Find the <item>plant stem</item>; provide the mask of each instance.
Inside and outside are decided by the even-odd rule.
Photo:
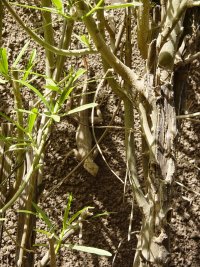
[[[19,111],[19,109],[23,109],[23,105],[21,96],[20,87],[19,83],[15,81],[19,79],[18,71],[16,69],[12,69],[13,82],[12,83],[13,87],[13,91],[15,102],[15,107],[17,114],[17,123],[22,127],[24,126],[23,115],[23,113]],[[11,196],[17,191],[21,183],[23,177],[24,169],[24,164],[20,164],[22,165],[17,169],[16,175],[16,179],[14,187],[13,192],[11,192]],[[24,161],[25,155],[24,151],[23,150],[19,150],[17,153],[17,156],[16,161],[17,165]],[[23,142],[24,138],[24,133],[21,129],[17,128],[17,138],[21,141],[19,142]]]
[[[110,49],[105,42],[100,32],[97,27],[96,23],[92,17],[93,16],[83,16],[89,12],[89,9],[85,1],[81,0],[74,3],[76,4],[77,10],[88,30],[88,31],[92,38],[98,51],[99,52],[100,52],[105,61],[120,75],[121,75],[123,79],[127,81],[127,83],[137,89],[141,88],[138,82],[138,77],[135,72],[128,67],[119,60]],[[129,92],[130,95],[132,95],[132,91],[131,93]]]
[[[58,266],[56,264],[56,260],[55,247],[54,249],[55,243],[55,238],[52,236],[48,239],[49,243],[50,259],[50,267],[54,267]]]
[[[150,10],[150,6],[151,4],[149,0],[141,0],[142,4],[142,5],[138,7],[137,18],[137,35],[138,47],[142,56],[144,60],[145,59],[147,58],[148,45],[149,41],[149,33],[150,33],[149,29],[149,25],[150,15],[149,17]]]
[[[0,207],[2,207],[5,203],[8,192],[8,176],[10,175],[12,162],[11,159],[11,153],[9,150],[9,148],[10,144],[0,140]],[[2,123],[0,129],[0,135],[1,133],[4,137],[8,137],[12,136],[13,125],[10,123]],[[4,225],[4,221],[0,221],[0,249],[3,235]],[[5,217],[5,216],[4,212],[0,217],[1,218]]]
[[[44,38],[46,43],[51,44],[49,45],[54,46],[54,35],[53,31],[51,13],[46,11],[45,11],[42,12],[43,22]],[[55,61],[54,53],[48,49],[45,48],[46,58],[45,56],[46,62],[46,75],[49,77],[51,77],[54,69],[54,65]],[[50,8],[52,7],[51,2],[51,0],[43,0],[41,1],[42,7],[46,7]]]
[[[2,0],[2,1],[8,10],[12,15],[15,19],[28,34],[33,40],[43,47],[56,54],[66,56],[78,56],[90,54],[95,54],[99,52],[87,48],[83,49],[75,50],[68,50],[60,49],[47,43],[47,42],[42,39],[36,34],[28,27],[26,26],[14,10],[6,0]]]
[[[24,180],[19,188],[12,198],[5,204],[5,206],[0,209],[0,213],[4,213],[7,209],[11,207],[20,196],[24,190],[30,179],[36,170],[37,170],[39,161],[45,145],[49,132],[52,123],[52,119],[49,119],[49,120],[45,129],[43,133],[43,136],[40,144],[35,155],[34,154],[34,159],[32,165],[29,170],[24,179]]]
[[[2,38],[3,24],[3,5],[1,0],[0,3],[0,49],[2,45]]]
[[[73,20],[69,20],[65,19],[63,27],[63,30],[61,39],[59,47],[61,49],[68,49],[69,46],[71,42],[72,30],[73,30],[74,22]],[[64,62],[65,60],[65,56],[59,55],[58,55],[56,60],[56,64],[55,69],[53,75],[54,80],[58,82],[60,79],[63,69]]]

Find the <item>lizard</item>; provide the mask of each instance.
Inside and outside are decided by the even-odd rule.
[[[77,149],[73,149],[76,157],[80,162],[83,158],[85,158],[87,154],[91,151],[92,147],[92,135],[90,130],[89,121],[89,114],[88,109],[86,109],[80,112],[79,113],[79,124],[76,133],[76,141]],[[97,164],[94,161],[94,153],[91,153],[85,160],[83,164],[83,166],[87,172],[91,174],[92,176],[96,176],[98,172],[99,168]],[[80,103],[80,106],[84,105],[88,103],[88,96],[87,92],[88,84],[88,68],[86,58],[84,58],[84,64],[86,68],[86,69],[83,87]]]

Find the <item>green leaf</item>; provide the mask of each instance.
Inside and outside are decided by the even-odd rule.
[[[48,237],[49,237],[53,234],[45,230],[41,229],[33,229],[37,232],[45,235]]]
[[[86,69],[81,68],[79,69],[78,70],[75,74],[73,82],[74,80],[74,82],[81,76],[86,72]]]
[[[52,79],[48,78],[46,79],[47,85],[46,85],[43,87],[51,90],[54,91],[56,91],[56,92],[60,90],[59,86],[57,86],[57,85]]]
[[[143,4],[139,2],[133,1],[131,3],[121,4],[117,4],[105,6],[104,7],[103,9],[107,10],[114,9],[125,8],[129,7],[142,6]],[[100,9],[102,8],[97,8]]]
[[[118,212],[105,212],[103,213],[94,215],[94,216],[91,217],[94,218],[105,216],[109,216],[111,214],[115,214]]]
[[[58,99],[56,109],[55,111],[59,111],[58,110],[63,104],[66,100],[67,99],[68,99],[70,94],[74,88],[75,87],[66,87],[63,91],[61,95]]]
[[[82,42],[89,48],[91,47],[90,44],[89,38],[85,35],[81,35],[81,37],[80,37]]]
[[[24,213],[34,215],[36,216],[37,214],[35,212],[27,210],[17,210],[18,213]]]
[[[25,86],[29,88],[31,90],[37,94],[37,95],[49,110],[51,111],[51,108],[48,102],[45,98],[39,91],[39,90],[35,88],[35,87],[31,85],[27,82],[20,80],[14,80],[19,83],[20,83]]]
[[[57,254],[59,250],[62,243],[63,238],[66,231],[69,225],[69,223],[67,223],[69,215],[70,210],[71,208],[72,198],[72,194],[69,195],[69,196],[67,205],[64,212],[63,223],[63,225],[61,233],[60,233],[58,241],[56,246],[55,253]]]
[[[92,207],[88,206],[90,207],[86,207],[82,209],[77,212],[69,219],[68,224],[69,225],[71,225],[72,222],[85,211],[89,209],[94,208]]]
[[[46,85],[43,87],[52,91],[58,92],[59,91],[59,87],[50,85]]]
[[[68,78],[68,81],[63,91],[58,99],[54,109],[54,113],[57,113],[61,106],[62,106],[66,99],[68,99],[69,96],[74,87],[72,85],[76,77],[76,74],[74,77],[74,75],[70,73],[66,78],[67,80]]]
[[[13,66],[15,69],[17,65],[26,51],[30,42],[29,40],[28,42],[26,42],[24,46],[21,50],[19,54],[13,64]]]
[[[5,119],[13,124],[18,128],[23,131],[23,132],[27,134],[26,128],[25,130],[23,127],[22,127],[16,122],[10,118],[2,112],[0,112],[0,115]]]
[[[12,145],[9,147],[9,151],[24,150],[30,145],[27,143],[19,143],[17,144]]]
[[[24,75],[22,79],[24,81],[26,81],[28,77],[31,72],[32,69],[34,65],[34,63],[36,56],[36,49],[33,49],[32,53],[31,54],[27,65],[26,68]]]
[[[16,138],[17,137],[6,136],[6,137],[1,134],[0,135],[0,140],[4,141],[5,142],[9,142],[7,143],[11,144],[11,142],[18,142],[19,143],[20,142],[24,142],[24,140]],[[27,143],[31,143],[29,142],[27,141]]]
[[[31,108],[31,113],[29,115],[28,120],[28,124],[27,128],[29,133],[31,134],[34,126],[35,124],[35,122],[37,118],[38,114],[38,110],[37,108],[33,108],[32,110]]]
[[[105,250],[93,247],[85,246],[76,245],[64,244],[65,247],[68,248],[84,252],[89,253],[90,253],[102,256],[107,256],[109,257],[113,255],[109,252]]]
[[[44,112],[45,116],[49,118],[51,118],[56,122],[60,122],[60,117],[62,116],[55,114],[51,114],[48,112]]]
[[[90,44],[89,38],[85,35],[78,36],[80,35],[75,34],[76,38],[87,47],[90,48],[91,47]]]
[[[38,205],[33,202],[32,203],[32,204],[36,210],[40,218],[43,219],[43,220],[51,231],[54,229],[53,223],[51,221],[48,216]]]
[[[99,105],[96,103],[88,103],[90,104],[86,104],[73,109],[68,112],[67,115],[69,115],[75,113],[80,112],[87,109],[96,107],[97,106]]]
[[[37,244],[33,244],[33,246],[38,247],[42,246],[43,247],[48,247],[49,245],[45,243],[35,243]]]
[[[58,13],[56,9],[52,8],[44,7],[38,7],[34,5],[33,6],[21,4],[14,2],[10,2],[10,4],[21,7],[26,8],[33,9],[41,11],[49,12],[54,13]],[[68,18],[70,18],[70,15],[69,17],[65,16]]]
[[[56,122],[60,122],[60,116],[55,114],[49,115],[50,119],[51,118]]]
[[[29,114],[33,114],[33,112],[29,110],[21,109],[16,109],[16,111]]]
[[[55,6],[57,10],[63,13],[63,5],[62,0],[52,0],[53,5]]]
[[[6,48],[0,48],[0,72],[2,75],[7,77],[8,75],[8,64],[7,53]]]
[[[72,200],[73,198],[71,193],[69,196],[67,205],[64,212],[63,223],[63,228],[64,232],[66,230],[68,226],[67,222],[69,215],[70,210],[71,208]]]
[[[96,5],[96,6],[89,11],[84,17],[87,17],[91,15],[95,12],[97,11],[95,10],[98,10],[101,5],[104,1],[105,0],[100,0]]]

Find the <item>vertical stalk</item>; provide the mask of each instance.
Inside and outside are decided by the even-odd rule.
[[[125,122],[125,141],[126,157],[130,174],[130,178],[133,191],[133,195],[134,195],[138,204],[145,212],[148,208],[148,204],[141,189],[141,187],[138,179],[137,168],[135,150],[134,126],[134,112],[133,107],[134,109],[133,103],[130,99],[126,98],[122,101],[124,101]],[[127,10],[126,8],[126,14],[125,18],[126,22],[125,24],[126,26],[126,34],[125,55],[125,64],[130,68],[131,68],[132,62],[131,57],[132,59],[131,38],[131,12],[129,7]],[[131,86],[125,81],[124,82],[124,87],[126,88]],[[129,90],[124,90],[127,91]]]
[[[140,6],[138,7],[137,16],[137,35],[138,47],[140,51],[142,58],[145,59],[147,58],[148,49],[149,37],[149,23],[150,15],[149,17],[150,10],[150,6],[151,4],[149,0],[142,0],[139,2],[142,2],[142,6]]]
[[[168,38],[162,47],[160,53],[159,52],[158,62],[160,67],[170,70],[172,70],[174,65],[174,60],[177,49],[179,43],[180,35],[182,34],[183,28],[182,26],[185,13],[185,10],[182,15],[179,19],[168,37]],[[163,29],[164,29],[172,27],[172,22],[175,15],[181,7],[181,2],[184,2],[181,0],[169,0],[167,4],[166,17],[163,27]]]
[[[14,80],[19,80],[19,74],[17,70],[16,69],[12,69],[13,82],[12,83],[14,98],[16,112],[17,116],[17,122],[22,128],[24,125],[23,113],[19,111],[19,109],[23,109],[23,104],[21,96],[20,87],[19,83]],[[16,172],[16,178],[14,188],[12,193],[11,191],[11,197],[18,189],[21,183],[23,177],[24,171],[24,164],[22,164],[25,158],[25,154],[23,150],[19,150],[17,153],[16,161],[16,165],[19,166]],[[24,133],[21,129],[17,128],[17,137],[19,141],[19,143],[24,141]]]
[[[0,140],[0,208],[2,208],[5,204],[8,192],[7,191],[9,186],[8,185],[9,179],[8,181],[9,174],[10,176],[12,162],[11,159],[11,152],[9,152],[9,143],[3,142],[5,141]],[[5,137],[12,136],[13,125],[9,123],[2,123],[1,126],[0,130],[0,134]],[[3,221],[0,221],[0,246],[1,248],[1,244],[3,232]],[[1,214],[2,219],[3,218],[5,217],[5,213]]]
[[[69,20],[65,19],[63,27],[62,37],[61,38],[59,48],[64,49],[68,49],[69,46],[71,42],[71,37],[74,24],[74,22],[73,20]],[[56,60],[56,64],[55,69],[53,75],[54,80],[58,82],[60,79],[63,69],[63,67],[65,60],[66,57],[64,56],[58,55]]]
[[[54,46],[54,34],[52,24],[52,19],[51,14],[50,12],[42,11],[43,22],[44,38],[47,43],[53,46]],[[47,49],[45,49],[46,59],[46,75],[51,78],[53,73],[55,61],[55,56],[53,52],[52,52]],[[41,0],[41,3],[42,7],[46,7],[50,8],[52,4],[51,0]]]
[[[19,216],[18,223],[17,240],[20,246],[17,250],[16,255],[16,265],[19,267],[30,267],[34,265],[34,255],[22,249],[24,247],[30,249],[35,241],[34,242],[35,236],[33,232],[34,226],[35,228],[36,218],[29,214],[25,214],[21,213]],[[38,193],[38,188],[42,182],[42,175],[43,169],[41,168],[38,170],[33,172],[30,177],[25,191],[23,194],[23,199],[21,196],[21,209],[33,210],[32,203],[33,202],[37,203]],[[51,14],[52,13],[43,11],[42,13],[43,23],[44,37],[46,42],[51,45],[54,45],[54,33],[53,31]],[[45,48],[46,72],[46,77],[52,78],[53,73],[55,65],[55,57],[54,53]],[[42,116],[39,130],[38,131],[37,143],[39,147],[44,137],[43,126],[48,122],[46,116]],[[33,155],[31,150],[26,154],[27,166],[27,173],[31,170],[37,155]],[[42,7],[51,7],[51,0],[41,0]],[[40,164],[43,165],[44,161],[44,146],[38,158]],[[50,126],[47,130],[50,131]]]
[[[0,49],[2,45],[2,37],[3,23],[3,5],[1,0],[0,3]]]
[[[55,267],[57,266],[56,261],[55,246],[55,238],[52,236],[48,239],[49,243],[50,259],[50,267]]]

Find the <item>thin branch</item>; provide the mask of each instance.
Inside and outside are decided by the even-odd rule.
[[[138,80],[138,75],[132,70],[128,67],[114,55],[110,48],[105,42],[99,30],[95,21],[92,16],[83,16],[89,12],[89,8],[86,3],[86,2],[82,0],[74,2],[77,8],[78,15],[79,14],[87,28],[87,29],[93,40],[97,49],[101,54],[104,59],[115,71],[117,73],[122,76],[123,79],[127,81],[128,84],[139,90],[140,86],[141,86]]]
[[[200,6],[200,1],[190,0],[188,0],[187,3],[187,7],[190,8],[197,6]]]
[[[141,101],[139,104],[140,119],[141,121],[141,126],[143,130],[144,135],[150,151],[152,150],[152,146],[155,142],[155,141],[151,132],[147,118],[146,110],[145,109]]]
[[[176,63],[176,67],[184,66],[191,63],[196,59],[200,58],[200,52],[195,53],[194,55],[190,55],[185,59],[181,60]]]
[[[200,116],[200,112],[196,112],[196,113],[189,114],[181,115],[176,116],[177,119],[186,119]]]
[[[164,44],[165,44],[171,33],[179,21],[185,11],[188,7],[188,0],[183,0],[180,5],[178,9],[177,7],[176,13],[175,13],[171,22],[171,26],[165,27],[164,27],[163,31],[160,35],[160,39],[157,45],[158,51],[160,51]]]
[[[59,49],[68,49],[69,46],[71,41],[72,32],[74,24],[74,22],[73,20],[69,20],[65,19],[63,27],[63,30],[61,39],[59,47]],[[59,81],[61,74],[63,70],[64,60],[65,62],[65,57],[61,55],[58,55],[57,57],[55,70],[54,71],[53,77],[55,81]]]
[[[17,70],[16,69],[12,69],[13,82],[12,83],[13,92],[14,96],[15,108],[17,111],[17,122],[22,128],[24,125],[23,113],[19,111],[19,109],[23,109],[23,104],[20,90],[20,86],[18,82],[15,81],[18,80],[19,76],[19,74]],[[14,186],[13,190],[9,193],[13,194],[17,191],[21,183],[24,171],[24,164],[23,164],[17,169],[16,173],[16,177]],[[16,162],[17,165],[24,161],[25,155],[23,150],[19,150],[17,153]],[[24,140],[24,132],[20,129],[18,127],[17,132],[17,136],[19,140]]]
[[[24,178],[24,180],[19,188],[12,198],[0,209],[0,214],[3,213],[12,206],[15,202],[21,195],[35,171],[37,170],[39,161],[42,153],[49,133],[50,127],[52,123],[52,119],[49,119],[49,121],[43,133],[43,136],[40,144],[38,148],[31,167],[30,168],[28,172]]]
[[[44,36],[45,42],[53,46],[54,46],[54,34],[52,24],[52,19],[51,14],[50,12],[42,11],[43,25]],[[48,77],[52,77],[52,75],[54,68],[55,61],[55,57],[54,53],[49,50],[50,49],[45,49],[46,58],[45,56],[46,64],[46,74]],[[43,0],[41,1],[42,7],[46,7],[51,8],[52,6],[51,0]]]
[[[60,49],[56,47],[49,44],[42,39],[36,34],[28,27],[23,22],[15,11],[6,0],[2,0],[2,1],[8,10],[13,16],[15,19],[28,34],[32,39],[40,45],[52,52],[53,52],[58,55],[69,56],[78,56],[90,54],[94,54],[98,53],[97,51],[86,48],[85,49],[73,50],[68,50]]]

